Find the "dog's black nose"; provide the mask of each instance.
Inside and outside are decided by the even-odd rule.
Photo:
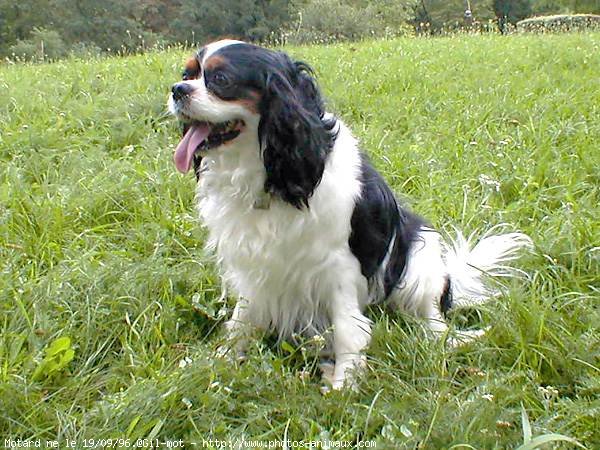
[[[193,88],[190,84],[184,82],[180,82],[173,85],[172,90],[173,97],[175,100],[179,100],[188,95],[191,94],[194,89]]]

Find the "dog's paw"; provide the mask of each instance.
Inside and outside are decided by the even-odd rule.
[[[218,358],[223,359],[234,362],[244,362],[246,359],[246,354],[241,350],[236,349],[228,345],[220,345],[215,352],[215,356]]]
[[[319,364],[319,368],[321,372],[321,378],[322,384],[320,388],[321,393],[324,395],[328,394],[331,390],[334,383],[334,376],[335,366],[334,361],[327,359],[323,359]]]
[[[482,329],[468,330],[464,330],[453,332],[454,336],[449,336],[446,342],[449,348],[459,348],[485,335],[489,331],[490,327],[486,327]]]
[[[334,391],[341,391],[350,390],[354,392],[358,392],[359,390],[357,380],[351,377],[339,380],[333,380],[333,382],[328,381],[320,386],[320,390],[321,394],[326,395]]]
[[[321,378],[322,384],[320,390],[323,395],[330,393],[333,389],[338,391],[348,389],[358,393],[358,381],[366,368],[366,362],[363,356],[361,357],[355,366],[344,371],[342,376],[335,377],[335,363],[330,360],[324,360],[320,362],[319,366],[321,373]]]

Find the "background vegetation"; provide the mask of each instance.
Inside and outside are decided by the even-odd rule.
[[[0,57],[27,59],[56,59],[71,54],[80,55],[137,52],[170,44],[204,42],[219,36],[227,35],[253,41],[295,44],[302,43],[318,43],[379,37],[401,36],[416,31],[420,33],[433,33],[466,26],[465,11],[469,6],[474,20],[472,27],[485,30],[506,29],[508,25],[532,15],[562,13],[600,13],[600,3],[596,0],[332,0],[177,0],[170,1],[150,0],[0,0]]]
[[[600,34],[461,36],[285,48],[315,66],[330,107],[352,127],[377,167],[400,195],[441,229],[485,230],[503,221],[533,237],[537,251],[520,262],[531,278],[506,285],[507,293],[477,314],[452,316],[456,326],[479,321],[492,328],[486,337],[454,352],[426,339],[419,323],[397,314],[368,313],[375,321],[373,344],[368,351],[370,370],[357,391],[320,396],[313,343],[277,346],[267,339],[255,342],[244,365],[234,366],[212,355],[222,339],[219,326],[228,313],[210,258],[202,252],[203,235],[193,214],[194,177],[178,175],[170,159],[181,132],[164,110],[169,86],[179,78],[186,51],[174,50],[120,58],[89,58],[46,64],[19,64],[0,68],[0,437],[25,439],[146,438],[198,440],[211,438],[376,440],[379,449],[446,448],[464,443],[480,449],[515,448],[529,432],[520,415],[526,410],[533,436],[557,432],[576,438],[591,450],[600,446],[599,185],[600,143]]]

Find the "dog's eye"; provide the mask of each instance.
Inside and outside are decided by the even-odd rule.
[[[214,73],[211,80],[216,86],[221,87],[225,87],[229,85],[230,81],[226,74],[222,72],[218,72]]]

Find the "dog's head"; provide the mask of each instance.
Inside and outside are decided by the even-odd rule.
[[[308,200],[321,179],[326,159],[335,139],[334,119],[326,119],[322,100],[310,67],[304,63],[292,61],[286,54],[238,41],[222,40],[205,46],[186,63],[182,81],[173,85],[168,107],[184,124],[184,135],[175,152],[174,159],[177,169],[185,174],[194,165],[198,166],[201,156],[209,152],[226,152],[230,146],[240,142],[259,142],[243,151],[255,151],[262,159],[266,172],[265,191],[278,195],[284,200],[299,208],[308,204]]]

